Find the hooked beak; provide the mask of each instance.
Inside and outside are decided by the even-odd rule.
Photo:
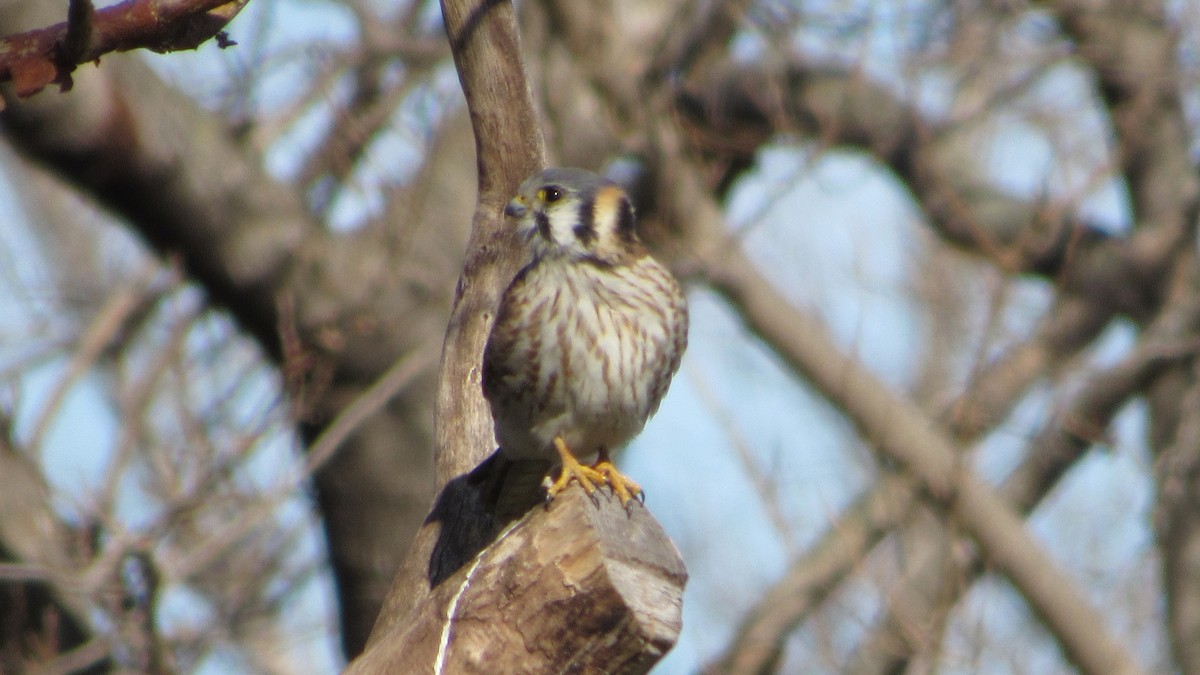
[[[504,212],[507,216],[515,218],[521,218],[529,211],[522,198],[518,196],[513,198],[505,207]]]

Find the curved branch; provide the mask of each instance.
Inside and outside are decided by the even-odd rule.
[[[1111,311],[1144,317],[1157,302],[1157,276],[1185,232],[1180,228],[1162,228],[1158,234],[1133,241],[1112,238],[1077,214],[1053,204],[1023,200],[983,182],[957,149],[955,130],[925,115],[882,85],[850,70],[795,61],[779,66],[759,64],[721,64],[694,78],[677,95],[676,104],[691,131],[693,143],[720,156],[750,154],[776,134],[790,132],[819,140],[824,145],[860,148],[893,171],[926,214],[928,226],[945,242],[987,258],[1008,273],[1033,273],[1056,282],[1065,293],[1077,294],[1111,307]]]
[[[317,229],[292,189],[269,178],[252,155],[236,145],[223,123],[161,83],[145,65],[125,58],[114,68],[88,72],[69,96],[42,96],[22,101],[9,98],[0,122],[7,137],[24,155],[51,168],[122,217],[160,252],[181,257],[190,276],[202,284],[216,302],[228,308],[247,332],[276,360],[282,359],[276,305],[283,281],[296,261],[298,247]]]
[[[477,208],[443,350],[437,409],[436,488],[442,488],[452,477],[463,474],[481,462],[494,448],[491,416],[479,386],[478,366],[500,296],[516,272],[522,257],[512,232],[504,226],[502,209],[521,181],[545,165],[544,143],[526,80],[513,8],[509,2],[496,0],[442,0],[443,17],[467,104],[475,139],[478,185]]]
[[[475,508],[479,490],[463,478],[495,449],[491,416],[480,387],[479,364],[501,294],[515,274],[522,257],[512,232],[503,226],[503,207],[521,180],[543,166],[545,152],[523,67],[514,12],[510,2],[491,0],[443,0],[443,17],[466,100],[476,143],[478,195],[469,243],[443,345],[436,409],[436,486],[439,492],[438,504],[447,504],[450,515],[428,518],[417,534],[385,600],[367,646],[366,659],[397,640],[412,611],[438,599],[430,597],[435,585],[430,570],[436,547],[445,546],[459,550],[481,550],[494,532],[489,513],[482,506]]]
[[[1190,154],[1192,140],[1182,102],[1178,33],[1166,22],[1166,10],[1160,2],[1095,3],[1078,0],[1048,0],[1042,3],[1054,13],[1067,36],[1074,40],[1078,55],[1095,74],[1100,95],[1104,100],[1118,144],[1116,149],[1119,164],[1128,184],[1137,224],[1181,232],[1193,230],[1200,205],[1200,175]]]

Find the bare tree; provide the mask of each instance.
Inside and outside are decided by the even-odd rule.
[[[492,652],[456,610],[505,626],[521,621],[504,600],[520,580],[540,599],[563,578],[503,572],[541,568],[520,556],[565,544],[546,535],[566,523],[606,560],[682,583],[682,569],[645,552],[665,543],[646,511],[630,518],[572,495],[553,510],[535,509],[513,530],[482,508],[471,474],[492,451],[490,421],[472,376],[498,295],[521,261],[499,215],[517,180],[544,163],[611,169],[636,198],[643,237],[692,289],[693,298],[737,323],[737,344],[695,347],[675,396],[721,374],[713,354],[754,344],[826,411],[812,434],[844,444],[859,467],[821,518],[796,516],[796,473],[764,463],[795,464],[799,438],[775,448],[717,386],[693,419],[713,419],[721,440],[689,450],[724,453],[754,487],[738,492],[693,455],[670,470],[689,486],[688,500],[648,504],[681,544],[696,598],[737,597],[708,603],[704,625],[722,627],[690,659],[711,672],[919,672],[1006,659],[1015,671],[1037,670],[1038,658],[1086,672],[1200,672],[1198,331],[1200,324],[1198,121],[1200,14],[1190,3],[1128,1],[842,3],[624,0],[505,3],[402,3],[396,7],[346,0],[324,8],[354,36],[285,38],[293,25],[250,2],[230,27],[236,48],[162,57],[154,71],[135,55],[109,55],[72,73],[73,88],[23,99],[4,93],[7,180],[21,197],[46,275],[7,274],[28,328],[4,337],[5,429],[0,447],[0,669],[28,663],[175,671],[229,649],[257,670],[289,670],[277,655],[292,587],[321,571],[298,543],[319,522],[336,588],[343,651],[363,672],[401,664],[531,664],[529,653]],[[907,241],[887,253],[909,272],[896,305],[920,337],[872,336],[882,317],[860,309],[861,337],[839,321],[868,279],[802,281],[834,254],[840,226],[819,205],[788,200],[849,161],[897,196],[892,203],[847,205],[899,225]],[[1136,521],[1142,548],[1128,573],[1092,569],[1075,527],[1044,528],[1056,508],[1102,533],[1116,505],[1070,491],[1087,466],[1125,456],[1153,504]],[[674,638],[643,634],[637,649],[570,661],[608,634],[599,615],[638,603],[616,585],[621,602],[591,604],[597,615],[533,614],[563,630],[531,652],[580,668],[646,670]],[[49,461],[72,394],[94,390],[120,423],[84,436],[112,452],[86,488],[72,495]],[[733,496],[754,501],[765,522],[740,525],[784,543],[775,574],[722,591],[758,556],[709,544],[739,539],[699,519]],[[0,32],[11,34],[64,21],[41,2],[0,7]],[[1006,631],[1057,649],[1014,650],[976,610],[980,596],[1013,603]],[[264,487],[253,466],[278,439],[302,453]],[[163,606],[184,589],[211,611],[195,626],[171,620]],[[605,521],[647,536],[637,548],[605,548]],[[228,64],[200,82],[186,64],[208,63],[219,51]],[[803,240],[810,249],[791,259],[758,243],[769,232],[777,249]],[[863,355],[886,342],[910,368]],[[30,383],[51,367],[49,394],[30,397]],[[988,464],[999,444],[1009,460],[1001,471]]]

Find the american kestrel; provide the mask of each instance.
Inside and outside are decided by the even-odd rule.
[[[688,314],[685,297],[671,273],[647,253],[636,232],[633,206],[623,188],[591,172],[573,168],[549,168],[527,179],[505,209],[531,253],[531,261],[518,273],[505,292],[483,357],[483,392],[490,405],[501,453],[511,460],[547,460],[562,467],[547,488],[546,500],[554,499],[574,479],[591,495],[598,486],[608,485],[624,505],[644,494],[638,485],[615,469],[609,454],[635,437],[658,407],[678,367],[687,342]]]

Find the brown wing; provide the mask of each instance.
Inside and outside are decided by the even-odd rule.
[[[531,322],[539,319],[532,315],[537,312],[529,277],[534,264],[530,264],[516,276],[503,296],[484,354],[482,368],[482,392],[490,404],[494,420],[503,420],[506,427],[528,429],[532,424],[536,402],[535,384],[539,373],[537,335],[527,329]]]

